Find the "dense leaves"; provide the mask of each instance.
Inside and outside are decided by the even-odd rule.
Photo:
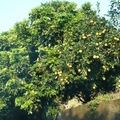
[[[86,103],[92,99],[100,92],[108,92],[112,91],[119,90],[120,84],[120,42],[120,37],[119,30],[110,22],[104,18],[97,15],[95,10],[92,10],[90,3],[85,3],[82,7],[78,9],[75,3],[64,1],[65,2],[57,1],[53,1],[48,3],[42,4],[31,11],[28,19],[18,23],[10,30],[6,32],[1,33],[0,38],[0,60],[1,58],[0,67],[0,83],[1,81],[0,90],[0,114],[1,120],[7,120],[9,119],[14,120],[18,119],[18,115],[25,117],[21,120],[28,119],[40,120],[41,118],[53,120],[59,111],[59,105],[76,96],[81,100]],[[18,114],[15,115],[16,111]]]

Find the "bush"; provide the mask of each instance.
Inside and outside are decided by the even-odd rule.
[[[93,99],[95,100],[92,100],[89,102],[87,104],[93,112],[94,111],[95,111],[98,105],[103,101],[109,101],[113,99],[113,94],[102,94],[98,95],[98,96]]]

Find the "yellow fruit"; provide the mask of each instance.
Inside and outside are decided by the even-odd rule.
[[[99,56],[96,56],[96,58],[99,58]]]
[[[78,69],[79,74],[81,71],[81,69]]]
[[[101,32],[104,33],[106,32],[106,29],[105,29]]]
[[[90,37],[91,35],[92,34],[88,34],[87,37]]]
[[[69,84],[69,82],[67,77],[64,78],[65,83]]]
[[[59,76],[62,76],[62,74],[59,74]]]
[[[63,72],[61,71],[57,72],[60,74]]]
[[[88,72],[91,72],[91,69],[88,69]]]
[[[69,66],[68,62],[66,65]]]
[[[100,50],[100,48],[95,48],[98,50]]]
[[[100,43],[96,43],[96,46],[100,45],[98,44]]]
[[[84,77],[84,80],[87,80],[87,77]]]
[[[66,79],[66,83],[69,84],[69,81],[67,80]]]
[[[71,66],[68,62],[67,65],[70,69],[72,66],[72,64]]]
[[[84,33],[83,35],[82,33],[82,37],[83,39],[87,38]]]
[[[62,71],[59,71],[58,74],[60,76],[62,76]]]
[[[71,66],[68,62],[67,65],[70,69],[72,66],[72,64]]]
[[[93,89],[97,89],[95,88],[97,87],[95,83],[93,86]]]
[[[86,36],[82,36],[83,39],[88,38]]]
[[[63,53],[61,52],[60,50],[59,54]]]
[[[98,34],[101,35],[101,33]]]
[[[112,47],[113,48],[115,48],[114,44]]]
[[[106,70],[106,66],[102,66],[102,68]]]
[[[114,40],[119,41],[119,38],[115,37],[114,36]]]
[[[99,58],[99,56],[95,55],[93,55],[94,60],[95,59]]]
[[[93,85],[93,89],[96,89],[95,85],[94,87]]]
[[[73,65],[69,65],[69,68],[73,67],[71,66]]]
[[[93,55],[93,58],[96,58],[96,55]]]
[[[112,66],[112,69],[114,69],[114,66]]]
[[[59,73],[55,72],[55,76],[56,75]]]
[[[62,53],[59,49],[58,52],[60,55]]]
[[[79,53],[82,53],[82,50],[79,50]]]
[[[99,34],[97,31],[96,33],[97,37]]]
[[[107,43],[104,44],[107,48],[108,44]]]
[[[94,21],[92,20],[90,20],[90,23],[94,23]]]
[[[104,80],[106,80],[106,78],[104,77],[101,78]]]
[[[96,35],[99,36],[102,34],[97,32],[96,31]]]

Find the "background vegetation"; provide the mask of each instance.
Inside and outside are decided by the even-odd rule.
[[[111,8],[108,15],[110,19],[108,21],[105,17],[100,17],[95,10],[93,10],[90,3],[86,3],[81,6],[81,8],[77,8],[75,3],[71,2],[63,1],[54,1],[43,4],[35,8],[29,13],[29,17],[28,19],[18,23],[16,23],[12,29],[6,32],[0,33],[0,83],[0,119],[3,120],[39,120],[44,119],[53,120],[59,112],[59,105],[76,96],[85,103],[93,99],[99,93],[104,93],[112,91],[119,91],[120,87],[120,33],[119,24],[120,4],[119,0],[117,1],[111,1]]]

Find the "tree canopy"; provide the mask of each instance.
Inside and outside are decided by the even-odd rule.
[[[66,1],[53,1],[41,5],[31,10],[29,14],[29,19],[16,23],[12,29],[6,32],[0,33],[0,60],[1,58],[0,67],[0,90],[0,120],[7,120],[9,119],[14,120],[21,120],[31,119],[38,120],[41,118],[51,120],[55,119],[56,114],[59,113],[59,105],[76,96],[85,103],[93,99],[99,92],[103,93],[107,92],[120,90],[120,37],[119,30],[112,23],[112,22],[103,17],[98,16],[95,10],[93,10],[90,3],[85,3],[79,8],[77,8],[75,3]]]

